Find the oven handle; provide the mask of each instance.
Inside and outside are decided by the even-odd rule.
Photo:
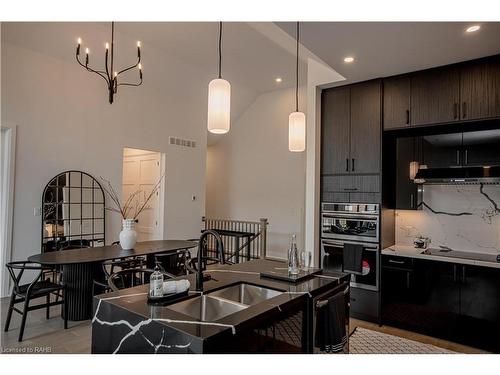
[[[379,218],[378,215],[374,215],[366,214],[365,215],[359,214],[354,215],[350,214],[333,213],[323,212],[321,217],[332,218],[346,218],[354,220],[359,219],[375,221],[378,221]]]
[[[345,243],[354,244],[359,244],[364,246],[365,250],[371,251],[375,251],[379,250],[379,246],[375,244],[370,244],[357,242],[351,241],[339,241],[326,239],[322,239],[322,244],[331,245],[343,246]]]

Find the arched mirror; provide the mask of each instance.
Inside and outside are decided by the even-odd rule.
[[[46,252],[88,247],[105,246],[105,196],[102,188],[98,181],[88,174],[80,171],[66,171],[53,178],[45,187],[42,197],[42,252]]]

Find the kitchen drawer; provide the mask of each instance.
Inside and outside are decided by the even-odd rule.
[[[381,203],[381,193],[372,193],[368,192],[362,193],[354,192],[356,193],[349,193],[350,199],[349,197],[349,202],[352,203]]]
[[[354,287],[351,287],[350,300],[350,316],[354,318],[375,322],[379,322],[379,292],[362,289]]]
[[[346,192],[347,193],[341,192],[330,192],[326,191],[328,192],[323,192],[321,201],[324,202],[348,203],[350,202],[349,197],[350,194]]]
[[[327,175],[322,177],[323,192],[350,192],[348,193],[358,192],[362,193],[365,192],[376,193],[380,192],[380,177],[377,175],[359,175],[355,176],[339,175]]]
[[[413,258],[397,256],[386,255],[382,255],[382,266],[385,268],[389,268],[409,270],[413,270],[414,262]]]

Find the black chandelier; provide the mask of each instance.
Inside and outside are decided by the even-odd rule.
[[[76,59],[78,63],[88,71],[96,74],[103,78],[106,82],[109,93],[109,104],[113,103],[114,96],[117,92],[119,86],[140,86],[143,81],[141,58],[141,44],[139,40],[137,43],[137,55],[138,59],[136,64],[116,72],[114,69],[114,22],[111,22],[111,51],[109,51],[110,47],[109,43],[105,43],[105,71],[99,70],[95,70],[89,67],[89,48],[86,48],[85,53],[85,63],[80,62],[80,58],[81,38],[78,38],[78,42],[76,50]],[[137,67],[139,71],[139,77],[140,79],[138,83],[130,83],[122,82],[118,83],[118,75]]]

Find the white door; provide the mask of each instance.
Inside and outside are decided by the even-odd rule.
[[[161,176],[161,153],[137,150],[133,152],[124,152],[123,167],[123,187],[122,194],[124,202],[132,193],[141,190],[136,203],[141,206],[149,195]],[[157,191],[139,217],[135,227],[138,234],[138,241],[144,241],[160,239],[160,202],[159,191]]]

